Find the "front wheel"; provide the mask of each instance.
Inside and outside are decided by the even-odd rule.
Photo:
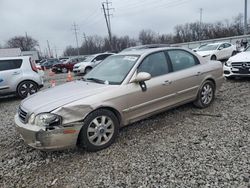
[[[215,86],[213,82],[209,80],[208,80],[206,81],[205,81],[199,91],[196,101],[195,100],[194,105],[198,107],[199,108],[205,108],[207,107],[213,102],[215,94]]]
[[[85,72],[86,74],[92,70],[92,68],[91,67],[87,67],[85,70]]]
[[[78,142],[79,146],[84,148],[88,151],[97,151],[105,148],[109,146],[113,143],[115,139],[118,134],[119,122],[117,118],[114,114],[114,113],[108,110],[104,109],[100,109],[93,112],[86,117],[83,123],[83,126],[79,134]]]
[[[17,94],[20,98],[24,99],[22,98],[26,98],[26,97],[35,93],[38,91],[38,85],[32,81],[24,81],[20,83],[17,88]]]

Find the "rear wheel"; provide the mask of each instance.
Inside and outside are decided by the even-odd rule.
[[[216,56],[214,55],[212,55],[211,58],[211,60],[217,60]]]
[[[213,82],[209,80],[206,80],[203,84],[199,91],[196,101],[194,102],[195,106],[200,107],[198,108],[203,108],[207,107],[213,102],[215,94],[215,86]]]
[[[235,51],[233,51],[231,56],[233,56],[237,54],[237,52]]]
[[[79,146],[84,148],[88,151],[97,151],[105,148],[109,146],[113,143],[115,139],[118,134],[119,122],[117,118],[114,114],[114,113],[108,110],[104,109],[100,109],[93,112],[86,117],[83,123],[83,126],[79,134],[78,142]]]
[[[20,83],[17,88],[17,95],[21,98],[26,98],[26,97],[35,93],[38,91],[38,86],[35,82],[31,81],[24,81]]]

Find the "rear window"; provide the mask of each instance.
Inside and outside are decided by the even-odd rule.
[[[13,69],[17,69],[21,67],[22,63],[22,59],[15,59],[13,60],[0,60],[0,71],[10,70]]]

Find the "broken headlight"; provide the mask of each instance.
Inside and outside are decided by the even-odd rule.
[[[58,115],[50,113],[42,113],[35,116],[34,113],[33,115],[32,113],[29,119],[29,123],[32,124],[43,127],[50,127],[57,126],[61,124],[62,117]]]

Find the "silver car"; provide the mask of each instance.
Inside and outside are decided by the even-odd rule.
[[[24,98],[35,93],[43,86],[43,82],[42,75],[39,74],[35,63],[31,59],[29,56],[25,56],[21,57],[22,56],[18,57],[10,57],[0,58],[0,95],[12,94],[13,93],[17,95],[22,98]]]
[[[197,107],[204,108],[210,105],[214,99],[215,91],[222,85],[223,77],[222,64],[217,61],[213,61],[207,62],[201,57],[189,50],[180,48],[168,48],[160,48],[136,50],[124,52],[111,56],[106,59],[85,76],[83,80],[79,80],[42,91],[22,101],[15,117],[15,121],[17,129],[27,144],[38,149],[60,149],[77,146],[85,148],[89,151],[96,151],[110,146],[114,141],[118,133],[119,128],[155,114],[180,105],[186,103],[193,102]]]

